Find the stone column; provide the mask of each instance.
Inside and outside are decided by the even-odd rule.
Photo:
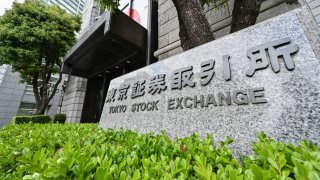
[[[66,122],[71,123],[79,123],[80,121],[83,106],[86,89],[87,81],[86,79],[81,78],[73,76],[69,76],[68,79],[66,88],[62,105],[61,112],[62,113],[66,114],[67,118]]]

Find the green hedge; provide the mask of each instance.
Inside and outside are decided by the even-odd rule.
[[[56,114],[54,117],[53,122],[64,123],[65,123],[66,119],[66,114]]]
[[[33,123],[38,123],[43,124],[52,122],[52,120],[50,116],[46,115],[36,115],[32,116],[17,116],[13,118],[13,123],[16,124],[20,124],[32,122]]]
[[[159,135],[151,134],[142,134],[131,131],[123,131],[117,132],[113,130],[104,131],[95,124],[31,124],[5,126],[0,132],[0,179],[93,179],[97,180],[114,179],[204,179],[208,180],[217,179],[230,179],[234,180],[243,179],[307,179],[314,180],[319,179],[320,171],[320,148],[313,143],[305,141],[295,145],[276,141],[261,133],[257,136],[258,140],[252,145],[253,155],[243,157],[239,159],[235,158],[228,146],[233,142],[230,138],[216,146],[211,135],[203,139],[195,134],[182,139],[170,140],[164,133]]]

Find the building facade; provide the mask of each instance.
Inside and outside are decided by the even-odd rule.
[[[85,0],[41,0],[44,2],[48,4],[52,4],[57,5],[62,8],[66,10],[68,13],[75,14],[82,14],[84,6]]]
[[[35,110],[35,98],[33,94],[33,90],[32,86],[25,83],[21,83],[19,75],[20,74],[12,72],[10,65],[2,65],[0,68],[0,128],[6,124],[10,123],[13,117],[17,115],[31,115]],[[84,0],[42,0],[49,4],[55,4],[66,10],[68,12],[74,14],[82,14],[84,6]],[[45,114],[52,116],[61,110],[62,99],[63,97],[63,89],[62,87],[63,83],[61,83],[54,97],[49,104]],[[57,75],[52,78],[53,82],[57,80],[58,76]]]
[[[173,56],[182,52],[179,35],[179,24],[176,10],[171,0],[160,0],[156,2],[157,20],[157,48],[154,52],[154,55],[159,61],[169,57]],[[87,94],[89,86],[87,82],[94,78],[83,78],[75,76],[69,76],[67,86],[66,93],[62,107],[62,112],[67,114],[67,122],[98,122],[99,120],[94,118],[92,119],[85,119],[87,111],[83,110],[88,108],[85,99],[89,97]],[[257,22],[258,23],[268,19],[274,17],[302,6],[307,6],[312,13],[315,21],[319,24],[320,20],[320,0],[269,0],[263,2]],[[231,21],[232,17],[231,16],[233,8],[234,0],[229,0],[229,2],[224,6],[214,10],[213,6],[205,6],[204,11],[209,22],[211,30],[215,37],[217,39],[229,34]],[[94,27],[97,20],[101,15],[98,4],[92,0],[87,0],[83,16],[83,29],[89,30]],[[107,93],[104,89],[104,99]],[[146,28],[150,31],[151,25]],[[106,75],[107,76],[113,76],[112,74]],[[117,65],[113,68],[119,68]],[[85,33],[89,31],[84,31]]]

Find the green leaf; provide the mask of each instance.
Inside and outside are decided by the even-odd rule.
[[[132,178],[133,180],[137,180],[141,178],[141,174],[139,169],[135,170],[135,171]]]
[[[199,167],[195,166],[194,169],[196,172],[196,173],[198,176],[206,179],[209,180],[215,177],[215,175],[212,171],[212,166],[210,165],[206,165],[208,166],[201,166]]]
[[[253,172],[255,177],[258,179],[260,179],[264,177],[264,173],[262,169],[258,166],[254,164],[253,164],[251,168],[252,172]]]
[[[122,180],[126,180],[126,177],[127,175],[125,171],[122,171],[120,175],[120,178],[118,179]]]
[[[96,172],[94,176],[94,180],[106,180],[107,178],[107,173],[105,172],[107,172],[106,168],[98,167],[96,170]]]
[[[122,169],[123,171],[126,165],[126,160],[124,160],[120,163],[119,168],[120,172]]]
[[[270,157],[267,159],[268,161],[271,165],[272,166],[277,170],[279,169],[278,165],[277,164],[274,159],[273,159]]]

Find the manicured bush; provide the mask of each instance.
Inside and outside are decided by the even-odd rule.
[[[20,124],[32,122],[33,123],[38,123],[43,124],[52,122],[52,120],[50,116],[46,115],[36,115],[32,116],[17,116],[13,118],[14,125],[15,124]]]
[[[245,179],[319,179],[320,169],[320,148],[311,142],[302,142],[297,145],[283,143],[273,140],[261,132],[258,136],[258,141],[253,144],[254,155],[238,159],[234,157],[228,145],[233,142],[230,138],[216,146],[211,135],[203,139],[195,134],[182,139],[170,140],[164,133],[159,135],[151,134],[142,134],[131,131],[118,131],[110,130],[104,131],[95,124],[24,124],[22,125],[9,125],[0,131],[0,179],[94,179],[98,180],[113,179],[205,179],[230,179],[234,180]]]
[[[56,114],[54,117],[53,122],[64,123],[65,123],[66,119],[66,114]]]

